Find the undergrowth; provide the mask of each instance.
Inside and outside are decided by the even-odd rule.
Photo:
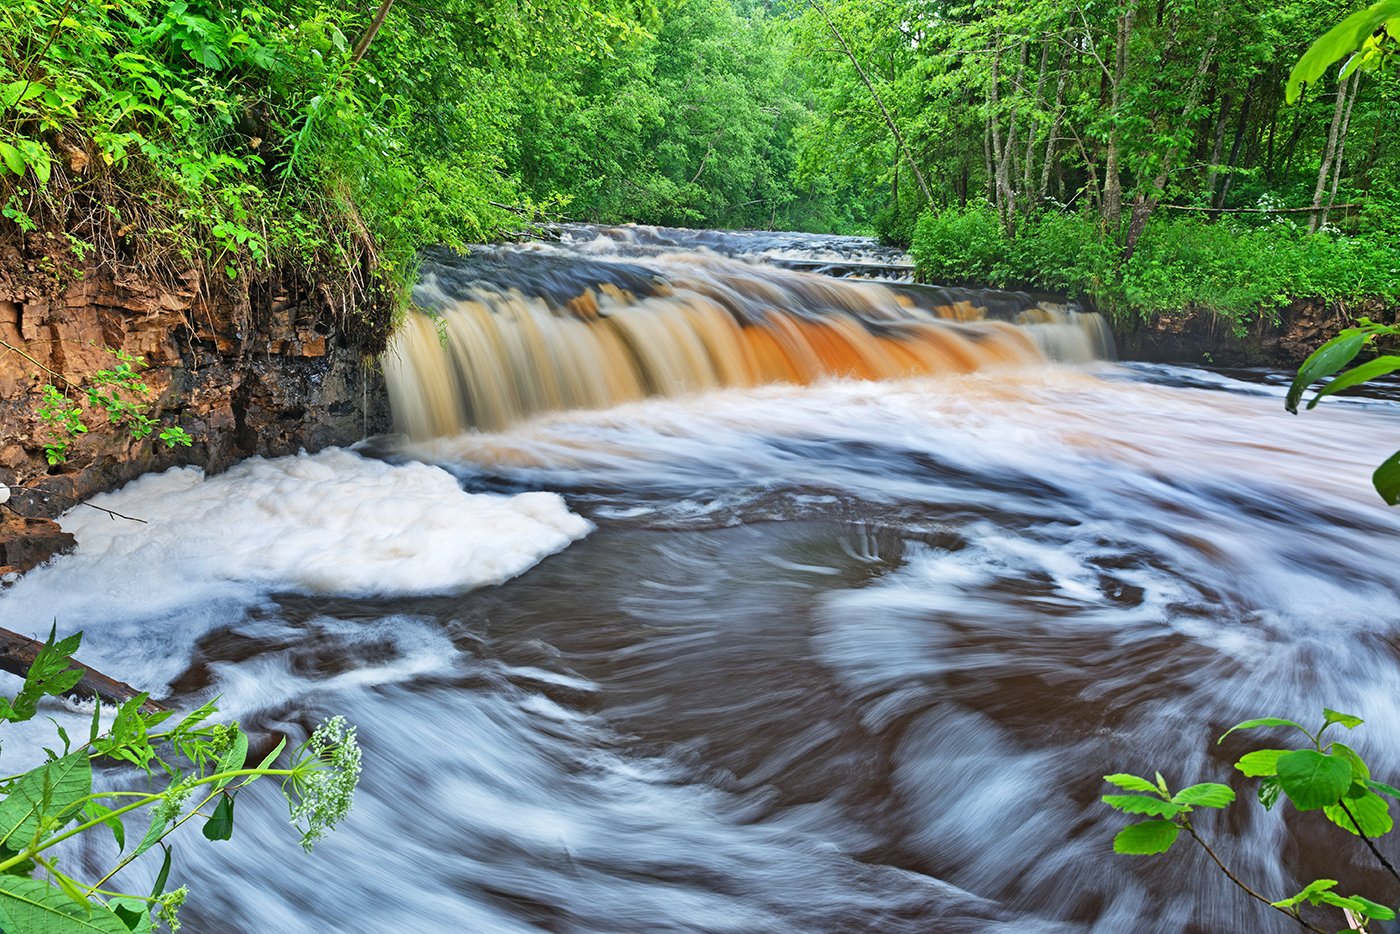
[[[1203,308],[1227,318],[1238,331],[1295,299],[1354,302],[1376,298],[1392,302],[1400,298],[1400,249],[1385,235],[1341,236],[1326,232],[1313,234],[1288,221],[1252,227],[1227,219],[1214,223],[1192,217],[1152,219],[1127,262],[1094,217],[1056,213],[1042,213],[1021,226],[1014,238],[1006,235],[992,207],[978,203],[921,217],[911,248],[921,277],[927,281],[1038,289],[1089,299],[1120,322]]]

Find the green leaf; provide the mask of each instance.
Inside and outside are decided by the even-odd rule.
[[[287,743],[287,739],[284,735],[279,742],[267,756],[261,761],[257,767],[260,770],[269,768],[275,761],[277,757],[285,747]]]
[[[18,176],[23,175],[26,165],[25,161],[19,150],[9,143],[0,142],[0,158],[5,166],[14,174]]]
[[[1373,486],[1386,503],[1392,506],[1400,504],[1400,450],[1393,454],[1376,469],[1372,476]]]
[[[1310,749],[1295,750],[1282,756],[1277,761],[1278,779],[1282,789],[1299,811],[1315,810],[1337,802],[1345,793],[1351,783],[1352,767],[1344,757],[1323,754]]]
[[[1287,411],[1296,414],[1298,402],[1305,388],[1314,382],[1338,371],[1355,357],[1370,335],[1366,333],[1348,329],[1322,345],[1308,357],[1300,367],[1286,397],[1285,406]]]
[[[17,851],[23,850],[41,833],[43,821],[71,808],[91,791],[91,766],[87,753],[77,752],[26,773],[12,784],[6,797],[0,804],[0,842]]]
[[[1243,730],[1264,727],[1288,726],[1293,727],[1307,734],[1307,730],[1299,724],[1290,720],[1279,718],[1266,717],[1244,721],[1235,725],[1228,730],[1216,741],[1218,745],[1232,733],[1238,730]]]
[[[1110,775],[1104,776],[1104,781],[1126,790],[1153,793],[1159,793],[1158,788],[1151,782],[1144,778],[1126,773],[1117,773]],[[284,737],[282,745],[286,742]]]
[[[173,847],[163,846],[164,856],[162,865],[153,884],[150,897],[157,898],[164,893],[172,862]]]
[[[226,840],[231,838],[233,830],[233,810],[234,798],[230,795],[223,795],[220,800],[213,814],[206,822],[203,829],[204,836],[211,841]]]
[[[166,820],[157,820],[153,819],[144,837],[129,859],[134,859],[148,850],[158,842],[170,822]]]
[[[1327,904],[1332,906],[1357,912],[1361,912],[1365,906],[1354,898],[1339,895],[1334,892],[1320,892],[1313,900],[1314,904]]]
[[[1359,895],[1354,895],[1350,898],[1364,907],[1359,911],[1371,919],[1384,921],[1396,919],[1396,912],[1390,908]]]
[[[1180,826],[1173,821],[1165,820],[1151,820],[1125,826],[1115,837],[1113,843],[1114,851],[1121,854],[1147,855],[1165,852],[1176,839],[1180,831]]]
[[[1386,355],[1375,359],[1350,369],[1319,389],[1313,399],[1308,402],[1307,409],[1311,410],[1325,397],[1359,384],[1393,372],[1400,368],[1400,356]],[[1342,722],[1350,728],[1363,722],[1358,718],[1347,715],[1338,714],[1342,719],[1334,721],[1329,718],[1328,722]],[[1335,712],[1323,711],[1330,714]]]
[[[1352,767],[1354,781],[1363,781],[1372,777],[1369,768],[1365,762],[1355,750],[1345,744],[1338,742],[1333,742],[1329,747],[1332,752],[1348,760]]]
[[[1276,775],[1262,778],[1257,793],[1257,797],[1262,806],[1267,810],[1271,810],[1277,802],[1282,790]]]
[[[1312,882],[1295,895],[1289,898],[1271,903],[1276,908],[1289,908],[1306,900],[1316,904],[1316,900],[1320,894],[1329,890],[1338,884],[1337,880],[1319,879]]]
[[[1400,789],[1386,783],[1367,779],[1363,783],[1371,790],[1385,794],[1400,801]]]
[[[103,906],[89,902],[87,910],[76,905],[59,888],[37,880],[0,874],[0,929],[17,934],[129,934],[129,929],[114,913]]]
[[[106,904],[109,909],[124,923],[131,934],[152,934],[153,929],[150,914],[151,904],[129,895],[109,899]]]
[[[104,820],[104,825],[110,829],[119,848],[119,852],[124,849],[124,825],[119,817],[111,817]],[[95,800],[86,802],[83,813],[91,819],[103,818],[112,813],[112,809]]]
[[[1344,808],[1342,803],[1327,806],[1323,808],[1324,815],[1334,824],[1354,835],[1358,835],[1357,824],[1360,824],[1360,833],[1372,838],[1383,836],[1393,828],[1393,821],[1389,813],[1388,803],[1378,795],[1368,792],[1361,797],[1345,799]],[[1355,818],[1355,822],[1348,816],[1347,811]]]
[[[1291,104],[1298,99],[1302,85],[1316,81],[1335,62],[1359,49],[1371,35],[1388,20],[1400,14],[1400,0],[1384,0],[1348,17],[1313,43],[1292,69],[1286,84],[1286,101]]]
[[[1160,798],[1133,794],[1135,795],[1107,795],[1102,797],[1102,801],[1115,809],[1132,814],[1144,814],[1162,817],[1171,817],[1185,810],[1178,805]]]
[[[1234,767],[1247,777],[1260,777],[1273,776],[1277,774],[1277,759],[1290,750],[1276,749],[1264,749],[1248,753],[1241,757]]]
[[[1325,717],[1325,725],[1330,725],[1336,723],[1340,723],[1348,729],[1353,729],[1366,721],[1356,716],[1338,712],[1327,708],[1323,708],[1323,712]],[[1394,358],[1400,363],[1400,357]]]
[[[1180,805],[1220,808],[1226,807],[1235,800],[1235,792],[1227,786],[1219,783],[1201,783],[1182,789],[1172,799],[1172,803]]]

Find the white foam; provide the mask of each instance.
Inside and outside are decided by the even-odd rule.
[[[86,600],[107,596],[134,601],[134,608],[150,610],[149,600],[173,585],[176,592],[256,590],[361,596],[401,596],[463,591],[511,579],[590,532],[591,524],[571,512],[558,494],[535,492],[511,496],[464,493],[448,472],[420,463],[393,465],[341,449],[329,449],[318,454],[249,460],[220,475],[206,478],[199,468],[179,468],[141,478],[118,491],[93,498],[92,504],[145,520],[144,524],[114,519],[99,511],[77,507],[59,520],[79,540],[76,552],[30,574],[0,600],[0,609],[25,605],[27,596],[42,597],[51,616],[55,599],[91,584]]]

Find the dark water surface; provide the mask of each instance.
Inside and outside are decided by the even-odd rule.
[[[1341,400],[1300,418],[1285,415],[1278,382],[1181,367],[1040,363],[913,379],[754,386],[536,416],[497,432],[373,444],[371,454],[292,458],[208,482],[188,473],[146,480],[116,499],[153,522],[117,535],[94,523],[82,549],[0,595],[5,626],[58,614],[61,629],[85,628],[91,661],[190,707],[213,695],[252,731],[303,737],[317,719],[340,712],[360,727],[366,770],[350,821],[303,857],[271,786],[243,798],[230,844],[177,843],[174,876],[192,885],[189,932],[459,931],[657,932],[1284,931],[1293,929],[1236,893],[1198,851],[1142,859],[1114,856],[1109,841],[1122,822],[1097,801],[1105,772],[1161,770],[1174,785],[1230,780],[1230,762],[1265,736],[1213,741],[1232,722],[1269,713],[1312,721],[1323,704],[1368,718],[1353,738],[1381,777],[1400,775],[1400,519],[1369,490],[1368,471],[1400,443],[1400,405],[1389,399]],[[1385,902],[1400,898],[1359,849],[1309,815],[1267,813],[1249,800],[1198,823],[1240,874],[1276,898],[1321,874]],[[110,840],[71,858],[102,861]],[[457,505],[455,486],[491,497]]]

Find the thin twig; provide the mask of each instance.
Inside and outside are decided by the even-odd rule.
[[[1358,820],[1347,806],[1345,799],[1339,799],[1338,804],[1351,821],[1358,834],[1385,869],[1399,881],[1400,875],[1396,869],[1380,851],[1372,840],[1362,830]]]
[[[0,338],[0,345],[7,349],[20,355],[56,378],[62,381],[72,388],[76,389],[80,388],[78,385],[40,362],[23,350]]]
[[[1302,919],[1299,915],[1272,904],[1270,900],[1250,887],[1235,875],[1223,862],[1215,852],[1196,832],[1189,822],[1183,821],[1182,825],[1193,839],[1202,847],[1212,860],[1231,881],[1251,897],[1291,918],[1308,930],[1320,934],[1330,934],[1326,930],[1317,927]]]
[[[76,505],[82,505],[106,513],[114,519],[119,518],[144,524],[148,524],[147,520],[126,515],[91,503],[56,491],[37,487],[11,484],[11,489],[19,489],[47,496],[50,495],[65,499]]]

